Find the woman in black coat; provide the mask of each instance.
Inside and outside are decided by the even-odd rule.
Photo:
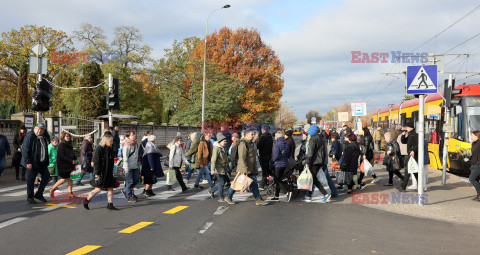
[[[358,164],[358,160],[361,153],[360,148],[357,142],[357,138],[355,134],[351,133],[347,136],[349,142],[345,149],[343,156],[343,160],[341,168],[342,171],[345,172],[345,176],[346,184],[348,185],[348,189],[347,193],[350,194],[355,184],[353,180],[353,176],[357,174]]]
[[[399,170],[404,167],[402,167],[403,162],[401,159],[401,155],[400,148],[398,142],[394,139],[392,139],[391,134],[390,132],[386,132],[384,136],[385,136],[386,148],[385,158],[388,158],[386,167],[389,174],[389,178],[388,183],[383,186],[393,186],[393,174],[397,175],[399,179],[403,181],[404,177]]]
[[[373,137],[367,127],[363,127],[364,136],[363,141],[361,145],[364,147],[362,155],[361,154],[360,165],[366,159],[373,167],[374,163],[374,144]],[[358,179],[358,182],[360,186],[360,189],[366,188],[366,184],[362,182],[363,179],[365,175],[364,172],[361,172]],[[373,178],[372,183],[374,183],[378,181],[377,177],[374,172],[371,177]]]
[[[20,180],[20,168],[22,169],[21,176],[21,180],[25,181],[26,169],[20,164],[22,156],[21,148],[26,134],[26,128],[22,127],[14,138],[13,142],[14,152],[12,160],[12,164],[15,168],[16,178],[16,180]]]
[[[107,209],[112,210],[119,210],[113,206],[113,190],[115,186],[115,179],[113,175],[114,161],[115,154],[113,150],[113,135],[105,134],[102,139],[95,151],[93,157],[94,169],[94,173],[95,179],[93,183],[95,188],[90,192],[83,202],[85,209],[90,210],[88,205],[93,197],[102,190],[107,190],[107,196],[108,202]]]
[[[57,187],[64,183],[68,181],[68,194],[69,198],[74,198],[73,191],[73,183],[70,177],[71,171],[75,170],[75,166],[77,162],[77,159],[73,147],[72,142],[72,138],[71,134],[64,132],[60,138],[61,142],[59,144],[57,148],[57,171],[60,178],[54,185],[50,190],[50,196],[54,199],[54,192]]]

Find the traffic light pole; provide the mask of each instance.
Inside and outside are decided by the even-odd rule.
[[[449,134],[448,132],[444,132],[443,154],[442,161],[442,185],[446,185],[446,171],[448,164],[447,165],[448,155],[448,142]],[[450,124],[450,110],[449,106],[445,105],[445,124]],[[453,81],[452,83],[453,77],[450,73],[447,86],[451,89],[453,89],[452,87]],[[445,92],[445,87],[444,90]]]
[[[41,42],[39,42],[39,46],[40,45],[37,50],[37,66],[36,71],[37,69],[37,80],[38,78],[37,82],[41,82],[42,80],[42,75],[39,69],[40,67],[40,54]],[[40,121],[40,111],[37,111],[36,114],[37,123],[41,122]]]
[[[108,111],[108,117],[109,127],[112,127],[113,125],[113,110],[110,108]],[[109,73],[108,81],[109,87],[109,92],[112,92],[113,90],[113,77],[111,73]]]
[[[418,169],[419,167],[417,183],[418,193],[418,204],[423,205],[425,201],[424,198],[424,171],[427,171],[424,168],[424,141],[425,111],[425,94],[421,94],[419,97],[419,114],[418,137]]]

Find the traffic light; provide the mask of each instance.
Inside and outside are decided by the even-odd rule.
[[[448,85],[448,80],[445,80],[444,92],[444,96],[446,101],[446,107],[449,108],[459,104],[461,100],[461,98],[460,97],[456,97],[454,96],[462,93],[462,89],[461,88],[455,89],[455,81],[453,78],[452,82],[452,86],[451,89]]]
[[[52,89],[50,84],[44,79],[42,79],[42,80],[36,83],[36,91],[32,93],[32,110],[35,111],[48,111],[52,105],[52,102],[50,102],[50,99],[53,95]]]
[[[119,99],[120,94],[119,89],[119,84],[120,86],[119,80],[114,78],[113,81],[113,86],[109,91],[106,96],[106,108],[109,110],[120,110],[120,97]]]

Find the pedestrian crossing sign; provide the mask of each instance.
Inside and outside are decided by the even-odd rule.
[[[437,93],[437,65],[427,65],[423,66],[407,66],[407,94],[424,94]]]

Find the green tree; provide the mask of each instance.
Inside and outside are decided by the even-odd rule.
[[[306,119],[307,123],[311,123],[311,118],[314,117],[316,118],[317,124],[322,118],[318,111],[314,110],[310,110],[306,115]]]

